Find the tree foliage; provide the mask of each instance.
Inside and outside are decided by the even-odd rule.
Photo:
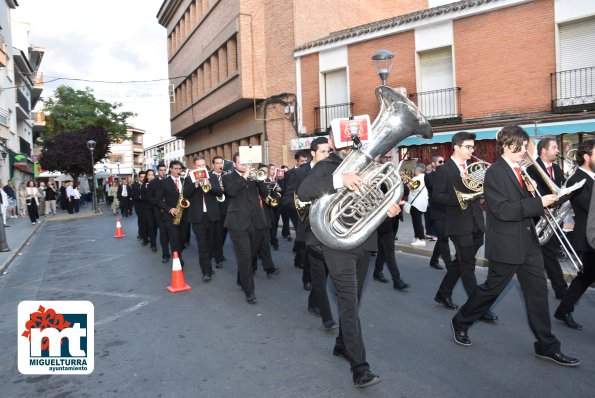
[[[109,151],[110,139],[107,131],[104,127],[90,126],[72,132],[58,133],[52,135],[46,138],[39,160],[41,167],[46,170],[57,171],[70,175],[75,178],[83,174],[92,175],[92,165],[91,152],[87,146],[87,141],[93,140],[97,143],[93,154],[95,163],[104,158]]]
[[[46,128],[44,134],[44,140],[57,134],[78,130],[90,126],[101,127],[107,131],[111,142],[116,143],[121,142],[127,138],[127,119],[136,115],[132,112],[118,111],[122,104],[118,103],[111,103],[95,98],[90,87],[83,90],[75,90],[74,88],[62,85],[55,90],[54,97],[44,101],[44,106],[46,113]]]

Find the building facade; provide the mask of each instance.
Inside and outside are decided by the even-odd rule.
[[[122,178],[126,177],[133,178],[139,171],[144,169],[145,164],[145,160],[143,148],[143,143],[145,131],[130,126],[127,130],[127,135],[131,138],[120,143],[114,143],[110,144],[110,153],[108,157],[102,161],[95,164],[95,169],[96,173],[103,172],[102,176],[108,174],[117,178]]]
[[[496,159],[495,136],[499,128],[510,123],[521,124],[532,136],[556,135],[560,146],[566,152],[581,140],[594,137],[595,127],[595,3],[575,0],[464,0],[460,1],[428,1],[428,8],[334,33],[297,47],[294,54],[296,63],[299,128],[310,134],[324,129],[332,117],[367,114],[373,119],[379,111],[373,90],[380,82],[370,58],[377,50],[388,50],[395,54],[392,70],[387,82],[387,86],[403,88],[433,124],[434,138],[428,141],[413,137],[405,139],[399,146],[400,154],[418,158],[427,164],[435,153],[449,158],[451,153],[450,140],[455,132],[464,130],[476,132],[478,139],[475,155],[490,162]]]
[[[156,170],[157,165],[161,163],[165,164],[169,169],[169,163],[174,160],[180,161],[183,163],[186,161],[184,140],[173,137],[168,139],[147,147],[144,149],[145,169],[152,169]]]
[[[173,136],[184,139],[186,159],[197,154],[203,156],[209,162],[215,154],[228,158],[243,145],[261,145],[263,149],[263,161],[277,164],[288,163],[293,158],[291,141],[305,134],[298,119],[299,109],[296,91],[299,78],[295,67],[294,48],[331,32],[428,7],[427,0],[415,0],[399,1],[377,0],[371,8],[368,3],[357,0],[291,0],[277,1],[255,0],[164,0],[157,16],[159,23],[167,29],[169,77],[172,84],[171,124]]]
[[[0,6],[0,80],[3,88],[0,92],[0,177],[4,183],[11,178],[16,186],[34,178],[34,167],[35,155],[33,151],[34,135],[34,122],[32,118],[32,110],[37,104],[43,90],[43,76],[39,72],[39,67],[44,54],[44,48],[30,44],[29,39],[30,27],[28,23],[12,20],[10,11],[18,6],[17,1],[1,1]]]

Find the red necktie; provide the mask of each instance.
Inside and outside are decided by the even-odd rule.
[[[518,167],[514,167],[515,172],[519,181],[520,187],[523,188],[524,188],[523,180],[521,175],[520,168]]]
[[[179,192],[179,187],[178,180],[177,178],[173,181],[175,181],[177,191]]]
[[[465,171],[466,173],[466,163],[462,163],[461,165],[460,163],[460,166],[462,169],[463,174]]]
[[[548,166],[550,167],[547,167],[548,172],[551,178],[554,179],[553,170],[553,166]]]

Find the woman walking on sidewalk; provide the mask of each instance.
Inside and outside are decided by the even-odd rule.
[[[23,219],[26,215],[25,213],[26,211],[26,206],[27,194],[26,187],[24,183],[19,184],[18,197],[19,216]]]
[[[113,214],[116,216],[119,205],[119,201],[117,196],[118,186],[116,182],[112,182],[110,187],[108,191],[108,197],[109,195],[112,199],[111,207],[113,211]]]
[[[41,195],[33,180],[31,180],[27,183],[26,194],[27,194],[26,198],[26,202],[29,216],[32,224],[40,223],[39,218],[38,208],[39,204],[39,198]]]

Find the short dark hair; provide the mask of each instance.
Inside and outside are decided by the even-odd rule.
[[[544,137],[538,142],[537,147],[537,155],[540,156],[543,149],[547,149],[546,150],[549,148],[550,142],[555,141],[556,141],[556,139],[552,137]]]
[[[233,162],[236,163],[236,161],[239,156],[239,152],[235,152],[232,157]]]
[[[205,160],[204,157],[200,156],[195,156],[193,160],[193,164],[197,161],[201,160]]]
[[[584,156],[586,154],[590,156],[592,153],[595,146],[595,140],[591,139],[592,140],[588,140],[581,142],[578,146],[576,156],[576,160],[578,165],[581,166],[585,163]]]
[[[308,151],[302,149],[296,152],[294,158],[296,161],[300,159],[299,158],[303,157],[305,158],[309,158],[309,154]]]
[[[471,140],[475,140],[477,136],[473,133],[462,131],[463,132],[458,132],[452,136],[451,142],[453,146],[456,145],[462,145],[464,141]]]
[[[162,162],[158,164],[157,169],[161,168],[162,167],[166,167],[166,165]]]
[[[170,171],[173,167],[173,166],[178,165],[183,168],[184,167],[182,163],[183,162],[181,162],[177,160],[172,160],[169,165],[169,167]]]
[[[443,158],[443,156],[441,155],[433,155],[431,159],[431,163],[436,163],[439,158]]]
[[[141,175],[146,175],[146,171],[144,170],[140,170],[142,171],[139,171],[138,175],[140,176]]]
[[[312,141],[310,147],[310,151],[316,152],[318,148],[319,145],[324,144],[328,144],[328,139],[325,137],[318,137]]]
[[[217,159],[222,159],[223,161],[223,157],[219,155],[216,155],[216,156],[212,158],[212,164],[214,164]]]
[[[518,125],[507,125],[502,128],[496,135],[497,145],[497,149],[500,154],[504,154],[504,147],[508,146],[512,146],[515,153],[520,151],[524,141],[529,141],[529,136],[527,132]]]

